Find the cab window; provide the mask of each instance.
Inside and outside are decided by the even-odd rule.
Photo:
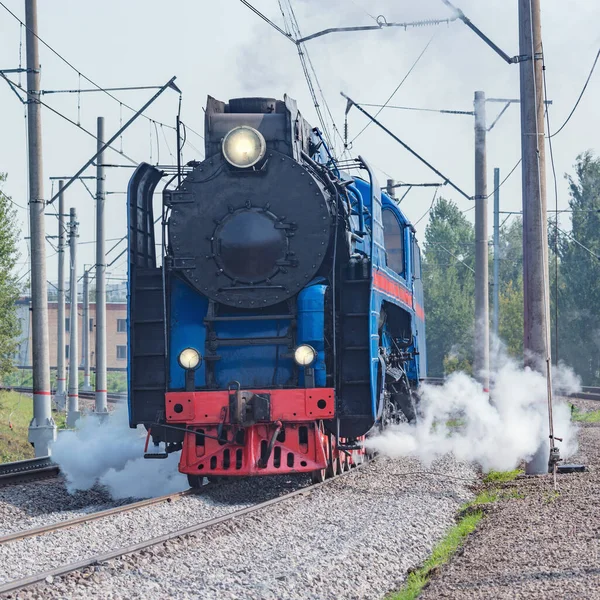
[[[405,270],[404,263],[404,233],[403,228],[397,218],[391,210],[385,209],[383,212],[384,242],[387,255],[387,266],[398,274],[403,275]]]

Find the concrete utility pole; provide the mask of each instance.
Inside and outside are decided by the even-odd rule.
[[[62,411],[66,409],[66,380],[65,357],[65,285],[64,262],[66,243],[64,196],[62,189],[64,185],[64,181],[59,179],[58,234],[58,268],[57,301],[57,387],[54,398],[57,410]]]
[[[84,379],[82,389],[82,391],[88,392],[92,390],[90,382],[90,329],[89,325],[90,321],[89,296],[89,273],[84,264],[83,285],[83,305],[82,328],[82,340],[83,352],[82,361],[84,369]]]
[[[33,416],[29,426],[28,440],[34,446],[36,457],[50,455],[52,442],[56,440],[56,427],[51,410],[51,398],[47,293],[45,238],[45,203],[43,190],[40,87],[40,70],[37,31],[37,0],[25,0],[27,82],[27,110],[29,173],[29,191],[31,262],[32,336]]]
[[[396,198],[395,184],[395,180],[391,179],[387,179],[387,182],[386,191],[389,196],[394,199]]]
[[[519,0],[519,54],[525,58],[520,64],[522,155],[523,235],[524,280],[524,356],[526,365],[549,376],[551,367],[550,361],[548,241],[547,237],[544,105],[540,0]],[[526,474],[540,474],[548,472],[549,447],[544,442],[526,467]]]
[[[494,249],[493,260],[493,277],[494,281],[493,288],[493,317],[492,321],[493,325],[492,329],[495,343],[499,338],[499,283],[500,239],[499,240],[500,232],[499,215],[500,207],[500,168],[494,168],[494,221],[493,244]]]
[[[104,158],[104,152],[96,158],[97,170],[96,207],[97,211],[96,220],[97,231],[96,236],[97,240],[96,245],[96,377],[95,412],[100,415],[108,415],[107,400],[106,330],[106,299],[105,276],[106,267],[105,234],[105,177],[103,164]],[[104,117],[97,117],[97,152],[101,150],[104,144]]]
[[[76,422],[80,417],[78,402],[79,398],[78,391],[78,360],[79,356],[78,347],[78,299],[77,288],[78,284],[77,277],[77,250],[78,224],[76,218],[76,209],[71,207],[70,212],[69,232],[70,260],[70,332],[69,367],[68,406],[66,424],[68,428],[73,428]]]
[[[475,325],[474,372],[476,377],[482,384],[485,391],[489,391],[489,302],[488,259],[487,195],[486,124],[486,106],[485,93],[481,91],[476,91],[474,97],[475,129],[475,243],[476,247],[475,264]]]

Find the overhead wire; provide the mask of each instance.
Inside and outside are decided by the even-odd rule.
[[[89,136],[96,140],[98,139],[96,135],[79,124],[70,118],[40,99],[38,100],[39,104],[43,106],[72,125],[81,130]],[[135,165],[140,163],[118,149],[111,145],[107,147],[115,152],[116,152]],[[15,82],[11,81],[1,73],[0,74],[9,84],[16,85]],[[26,90],[21,87],[17,87],[22,93],[27,94]]]
[[[424,48],[413,63],[408,71],[404,76],[391,94],[375,115],[375,119],[383,111],[416,67],[434,39],[437,33],[436,31],[427,43]],[[356,136],[351,140],[350,145],[371,125],[372,121],[370,120]]]
[[[413,224],[414,227],[432,210],[438,194],[440,188],[438,187],[437,187],[434,192],[434,193],[430,207],[426,210],[424,214],[414,223]]]
[[[555,163],[554,158],[549,111],[549,107],[546,103],[545,117],[546,117],[549,151],[553,177],[555,200],[555,225],[554,248],[555,286],[555,301],[554,305],[555,317],[555,351],[554,356],[555,360],[555,364],[558,364],[558,304],[559,300],[558,289],[558,230],[559,215],[558,210],[558,187]],[[544,93],[544,98],[548,98],[545,61],[543,60],[542,65],[542,69]],[[542,46],[542,57],[544,56],[543,45]]]
[[[294,39],[287,33],[257,9],[249,2],[246,0],[239,0],[243,4],[272,27],[280,33],[285,37],[294,43],[296,43]]]
[[[320,106],[310,72],[311,70],[325,106],[326,102],[313,65],[307,50],[305,44],[296,44],[301,64],[317,116],[325,137],[330,148],[335,152],[334,144],[331,137],[327,123]],[[289,21],[291,30],[291,34],[299,38],[301,35],[298,22],[292,5],[291,0],[283,0],[286,1],[289,14]]]
[[[30,29],[18,16],[7,7],[5,3],[0,0],[0,6],[6,10],[12,17],[35,36],[39,41],[43,45],[51,51],[55,55],[74,71],[77,73],[79,78],[83,77],[87,81],[101,92],[104,93],[115,101],[121,104],[133,112],[138,112],[134,108],[123,102],[118,98],[84,74],[78,69],[68,60],[43,39],[35,32]],[[149,117],[142,114],[142,117],[148,120],[153,120]],[[172,129],[176,129],[174,127],[166,124],[163,125]]]
[[[566,126],[577,109],[590,81],[598,61],[600,57],[600,49],[599,49],[594,60],[592,67],[589,73],[585,83],[573,108],[565,121],[558,130],[551,135],[549,133],[548,138],[550,139],[554,137],[560,133]]]

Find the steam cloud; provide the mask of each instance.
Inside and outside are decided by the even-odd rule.
[[[143,458],[143,452],[146,432],[140,427],[133,429],[128,426],[127,408],[123,406],[118,408],[109,418],[103,421],[92,417],[81,419],[74,431],[61,432],[52,448],[52,458],[59,466],[67,481],[67,488],[70,492],[89,489],[97,483],[106,487],[113,498],[146,498],[188,489],[186,477],[177,471],[178,453],[171,454],[165,460],[148,460]]]
[[[424,385],[420,393],[422,418],[415,425],[399,424],[368,440],[366,447],[392,457],[408,456],[419,458],[426,466],[442,455],[453,454],[457,460],[476,462],[486,472],[490,470],[512,470],[522,461],[531,459],[542,443],[548,444],[547,386],[545,378],[538,372],[518,367],[513,360],[504,359],[504,363],[492,376],[492,391],[489,399],[479,382],[462,372],[452,374],[442,386]],[[559,445],[562,459],[572,455],[577,451],[576,429],[570,419],[570,408],[558,397],[580,390],[580,383],[573,371],[562,365],[554,369],[553,380],[554,401],[553,405],[554,431],[556,436],[564,439]]]

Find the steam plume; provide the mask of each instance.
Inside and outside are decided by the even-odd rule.
[[[409,456],[419,458],[426,466],[438,457],[452,453],[458,460],[478,463],[485,471],[515,469],[521,461],[530,459],[541,444],[548,442],[547,387],[545,378],[536,371],[519,368],[513,360],[505,359],[504,363],[492,376],[492,392],[490,398],[476,380],[461,372],[452,374],[442,386],[424,385],[420,393],[422,417],[416,425],[399,424],[368,440],[366,447],[392,457]],[[571,455],[577,450],[576,430],[570,419],[570,409],[558,396],[578,391],[579,383],[574,373],[565,366],[555,367],[553,377],[554,397],[553,410],[555,435],[564,439],[559,445],[563,459]]]
[[[143,458],[145,431],[140,427],[133,429],[129,428],[126,407],[119,407],[109,418],[103,421],[92,417],[84,418],[79,421],[75,430],[62,432],[52,447],[52,459],[59,464],[61,471],[66,477],[69,492],[89,489],[97,483],[106,487],[114,499],[131,497],[142,498],[156,496],[186,489],[187,483],[185,476],[177,471],[178,453],[173,453],[163,460],[147,460]]]

